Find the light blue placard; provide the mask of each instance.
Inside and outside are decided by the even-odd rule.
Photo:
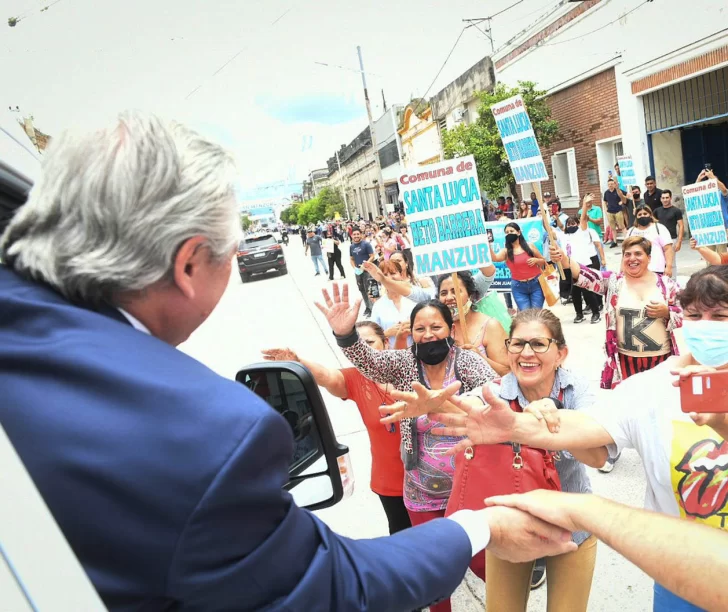
[[[686,186],[682,188],[686,214],[692,236],[697,242],[697,246],[708,246],[728,243],[718,184],[714,179]]]
[[[524,103],[521,96],[515,96],[497,104],[491,107],[513,173],[517,184],[524,184],[548,180],[548,176],[534,131]]]

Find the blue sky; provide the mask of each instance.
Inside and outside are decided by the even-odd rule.
[[[256,97],[256,104],[267,114],[285,124],[308,123],[331,125],[346,123],[356,119],[366,120],[366,115],[363,103],[350,97],[320,94],[312,94],[295,97],[289,95],[278,97],[270,95]]]

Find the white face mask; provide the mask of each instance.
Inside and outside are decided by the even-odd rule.
[[[454,321],[458,321],[460,318],[460,314],[458,310],[457,305],[450,307],[451,313]],[[472,308],[472,301],[469,299],[463,306],[463,316],[466,316]]]
[[[728,364],[728,323],[720,321],[706,320],[693,321],[684,319],[683,326],[683,337],[688,348],[693,356],[700,364],[711,367],[719,367]]]

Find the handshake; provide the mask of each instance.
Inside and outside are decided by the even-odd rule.
[[[486,547],[491,553],[504,560],[515,563],[529,561],[544,557],[559,555],[575,551],[578,547],[571,539],[572,532],[586,530],[590,515],[598,515],[601,504],[608,502],[589,494],[564,493],[546,490],[536,490],[528,493],[494,497],[485,500],[486,509],[474,511],[486,521],[490,532],[490,539]]]

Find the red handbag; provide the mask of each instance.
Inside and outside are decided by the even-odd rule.
[[[560,481],[555,464],[558,454],[546,450],[534,448],[516,443],[471,446],[455,457],[455,471],[452,489],[445,515],[448,516],[461,509],[479,510],[485,507],[484,501],[487,497],[528,492],[537,489],[561,491]],[[485,580],[485,554],[473,558],[470,567],[481,579]],[[517,400],[512,400],[510,404],[512,409],[517,412],[523,412]],[[559,396],[560,402],[563,397],[563,389]]]

